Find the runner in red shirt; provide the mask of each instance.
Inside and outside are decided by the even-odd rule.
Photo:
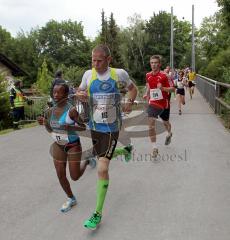
[[[166,137],[165,144],[166,145],[170,144],[172,135],[171,129],[171,125],[169,121],[170,110],[169,103],[169,93],[174,91],[174,87],[170,85],[166,74],[160,71],[161,63],[161,56],[155,55],[150,58],[150,64],[152,71],[146,74],[146,84],[147,90],[144,98],[148,100],[149,105],[147,110],[149,119],[149,133],[150,139],[153,144],[153,157],[157,157],[158,153],[158,148],[156,142],[156,135],[155,122],[158,116],[162,119],[165,127],[168,133]]]

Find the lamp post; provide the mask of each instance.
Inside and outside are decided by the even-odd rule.
[[[194,31],[194,5],[192,5],[192,52],[191,57],[192,55],[191,63],[192,71],[195,72],[195,46]]]
[[[173,7],[171,7],[171,34],[170,49],[170,68],[173,69],[174,67],[173,58],[174,60],[173,51]]]

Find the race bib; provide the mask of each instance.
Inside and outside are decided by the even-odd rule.
[[[117,119],[117,117],[116,106],[112,105],[95,105],[93,109],[93,118],[96,123],[106,123],[110,124],[115,122]]]
[[[163,99],[162,91],[160,89],[156,88],[157,89],[150,89],[150,100],[159,100]]]
[[[184,88],[184,86],[182,82],[180,81],[178,81],[177,84],[178,88]]]
[[[68,137],[68,136],[69,135],[60,133],[52,132],[51,135],[52,137],[58,144],[63,145],[67,144],[69,142]]]
[[[115,93],[94,93],[93,96],[93,118],[96,123],[106,123],[110,124],[115,122],[117,119],[117,112],[116,108],[118,104],[119,100],[118,97],[120,96]]]

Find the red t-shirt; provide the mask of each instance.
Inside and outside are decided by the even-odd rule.
[[[168,79],[165,73],[161,72],[159,72],[153,75],[152,72],[150,72],[146,74],[146,82],[149,86],[150,90],[150,95],[149,104],[153,106],[155,106],[159,108],[164,108],[164,109],[169,107],[169,96],[168,92],[163,91],[159,91],[161,90],[157,88],[157,84],[160,83],[162,84],[162,87],[170,87]]]

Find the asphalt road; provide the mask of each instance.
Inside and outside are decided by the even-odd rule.
[[[133,159],[127,164],[120,157],[112,162],[110,166],[110,184],[105,204],[102,223],[96,231],[89,231],[82,226],[83,222],[94,211],[96,195],[96,170],[88,168],[82,178],[77,182],[71,182],[72,188],[78,199],[78,205],[66,214],[60,213],[59,209],[66,198],[58,182],[49,151],[49,145],[53,141],[42,127],[24,129],[0,136],[0,160],[1,164],[0,173],[0,235],[2,240],[74,240],[97,239],[124,240],[230,240],[230,210],[230,134],[222,125],[220,121],[212,112],[203,98],[196,92],[193,100],[187,100],[182,116],[177,115],[176,104],[173,99],[171,119],[173,127],[173,136],[172,143],[168,146],[164,146],[165,132],[158,135],[160,150],[160,155],[156,160],[150,159],[151,145],[148,137],[131,138],[134,145]],[[146,130],[146,125],[129,127],[129,132]],[[91,146],[90,139],[82,138],[84,149]]]

